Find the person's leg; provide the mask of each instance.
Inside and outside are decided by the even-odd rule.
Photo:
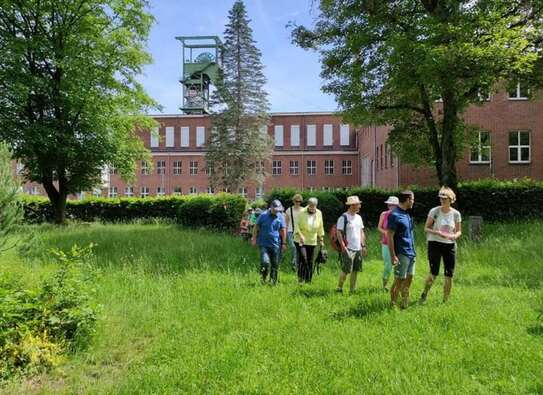
[[[270,278],[272,285],[276,285],[277,284],[278,276],[279,258],[280,254],[280,248],[270,248],[270,265],[271,267]]]
[[[267,248],[263,247],[260,247],[260,262],[261,266],[260,270],[261,278],[261,283],[263,284],[266,282],[268,274],[270,262],[270,257],[268,253]]]
[[[387,286],[388,280],[392,271],[392,266],[389,248],[388,249],[388,245],[382,245],[382,255],[384,263],[383,278],[383,288],[386,292],[387,290]]]
[[[305,245],[301,246],[299,246],[298,253],[299,258],[298,277],[299,283],[303,283],[305,281],[307,274],[306,276],[307,268],[307,250]]]
[[[316,249],[316,246],[305,246],[306,248],[306,252],[307,268],[305,281],[309,283],[312,281],[314,262],[314,253]]]
[[[428,244],[428,258],[430,269],[430,273],[427,278],[425,282],[425,286],[420,298],[420,301],[423,305],[426,301],[427,296],[437,276],[439,275],[440,265],[442,254],[439,242],[430,241]]]
[[[336,291],[338,291],[338,292],[342,291],[344,283],[346,279],[347,275],[345,272],[341,271],[339,276],[338,285]]]
[[[392,286],[390,291],[391,297],[391,306],[393,306],[393,307],[397,305],[397,299],[401,289],[403,279],[399,277],[395,276],[394,279],[393,286]]]
[[[344,283],[348,274],[350,274],[352,271],[353,264],[352,257],[349,250],[340,252],[340,256],[341,270],[339,278],[337,292],[342,291]]]
[[[444,265],[445,269],[445,278],[443,292],[443,302],[447,302],[450,296],[451,291],[452,287],[452,281],[454,273],[456,256],[456,245],[453,244],[445,246],[445,250],[443,256]]]
[[[403,290],[405,281],[404,281],[407,276],[408,262],[403,255],[398,255],[399,262],[394,268],[394,277],[395,275],[394,283],[391,289],[391,306],[393,307],[397,306],[397,300],[399,294],[403,294]]]
[[[350,292],[352,293],[356,292],[357,286],[357,276],[358,272],[362,270],[362,258],[361,251],[356,251],[354,255],[353,264],[353,269],[351,273],[350,282]]]
[[[402,300],[401,304],[401,308],[404,309],[408,307],[409,299],[409,291],[412,281],[414,275],[415,263],[415,257],[408,257],[404,255],[399,255],[398,257],[400,261],[400,265],[402,265],[405,270],[405,276],[403,281],[402,279],[401,290]]]
[[[298,264],[297,257],[297,249],[295,245],[294,240],[293,234],[292,232],[288,232],[287,234],[287,238],[288,244],[290,248],[292,257],[291,262],[292,269],[295,271],[297,270],[297,262]]]

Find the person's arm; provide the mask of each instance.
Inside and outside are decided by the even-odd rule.
[[[343,231],[340,230],[341,227],[339,225],[340,220],[346,221],[345,220],[345,219],[342,215],[338,220],[336,226],[336,236],[342,251],[345,252],[347,248],[345,244],[345,240],[344,238]],[[345,225],[342,225],[342,227],[345,227]]]
[[[385,212],[382,212],[379,218],[378,227],[378,231],[384,236],[388,235],[387,234],[387,229],[383,228],[383,227]]]
[[[304,244],[304,237],[302,233],[302,230],[300,226],[304,219],[303,217],[303,213],[300,213],[299,217],[298,215],[298,220],[294,223],[294,227],[293,236],[296,235],[298,235],[299,239],[299,244],[302,245]]]
[[[455,225],[455,233],[447,237],[451,240],[456,240],[461,237],[462,233],[461,222],[456,222]]]
[[[361,249],[364,256],[367,255],[366,237],[365,234],[364,227],[362,227],[360,231],[361,232],[360,236],[361,244]]]
[[[259,227],[258,223],[256,223],[253,228],[252,243],[253,246],[256,246],[256,242],[258,233],[259,231]]]
[[[322,212],[319,212],[319,220],[320,222],[318,231],[317,236],[320,246],[324,246],[324,230],[323,223]]]
[[[291,221],[289,213],[289,211],[288,209],[285,213],[285,221],[286,227],[288,230],[289,225]]]
[[[387,231],[388,241],[388,245],[389,251],[391,258],[392,265],[395,266],[399,263],[399,260],[395,253],[394,236],[395,233],[394,230],[388,229]]]

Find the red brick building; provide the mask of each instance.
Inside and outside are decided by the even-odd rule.
[[[324,190],[356,186],[399,187],[409,185],[437,185],[434,168],[417,168],[401,163],[390,150],[386,142],[389,129],[383,125],[358,128],[343,123],[341,119],[332,113],[274,113],[271,118],[267,131],[276,144],[271,160],[265,163],[266,180],[262,185],[247,185],[238,192],[251,199],[258,198],[274,187],[292,187],[302,190]],[[480,106],[471,106],[464,115],[468,123],[480,126],[477,146],[472,150],[467,150],[463,159],[457,162],[458,176],[460,180],[494,177],[499,179],[530,178],[543,179],[543,100],[529,98],[521,85],[511,92],[499,92],[492,95]],[[95,193],[112,197],[207,193],[216,193],[210,187],[206,172],[205,145],[210,129],[210,118],[202,115],[159,115],[154,118],[159,122],[158,138],[151,137],[151,133],[142,133],[142,138],[152,154],[153,167],[140,162],[137,167],[137,181],[128,186],[112,169],[104,175],[104,188]],[[43,188],[35,184],[27,184],[24,191],[34,194],[43,194]]]

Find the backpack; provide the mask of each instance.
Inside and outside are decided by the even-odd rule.
[[[337,224],[333,224],[329,231],[329,236],[331,243],[332,248],[337,251],[341,253],[341,245],[337,237]],[[348,222],[346,214],[342,214],[342,216],[344,220],[344,227],[342,231],[345,245],[347,245],[346,235],[347,225]]]

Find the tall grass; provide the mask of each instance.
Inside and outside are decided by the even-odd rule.
[[[543,268],[540,252],[543,245],[542,222],[495,225],[485,228],[484,240],[478,243],[462,240],[459,245],[458,262],[452,298],[446,305],[441,303],[441,280],[434,286],[426,306],[411,305],[406,311],[388,310],[388,296],[380,290],[382,266],[376,232],[370,231],[370,252],[359,279],[361,292],[355,296],[339,295],[333,292],[338,272],[334,254],[312,285],[300,287],[285,258],[278,287],[259,286],[257,273],[258,255],[254,249],[237,238],[200,231],[187,231],[171,225],[98,225],[57,228],[45,226],[38,228],[45,246],[69,247],[74,243],[82,245],[92,241],[97,244],[93,265],[101,270],[96,289],[103,308],[98,331],[89,349],[70,356],[64,365],[42,377],[12,381],[0,387],[7,393],[84,394],[211,393],[300,393],[323,394],[348,393],[455,393],[543,393],[543,333],[539,316],[543,308]],[[23,262],[12,253],[1,258],[0,268],[5,275],[11,274],[32,281],[50,267],[38,262]],[[428,271],[422,230],[417,228],[418,263],[412,294],[413,302],[419,295]]]

